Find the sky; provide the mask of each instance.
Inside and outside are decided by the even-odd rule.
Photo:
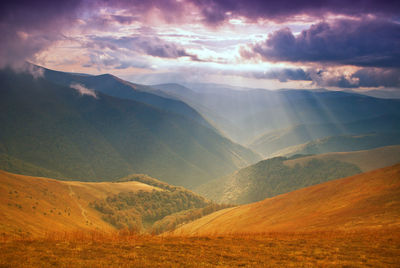
[[[65,1],[43,0],[16,0],[0,2],[0,68],[10,66],[18,70],[27,61],[55,70],[94,74],[110,73],[133,82],[148,84],[169,83],[196,83],[203,82],[272,89],[285,88],[324,88],[338,90],[368,90],[373,89],[400,90],[400,1],[346,0],[241,0],[73,0]]]

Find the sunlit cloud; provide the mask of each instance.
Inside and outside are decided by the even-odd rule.
[[[326,1],[322,4],[307,0],[295,1],[270,1],[252,0],[248,1],[192,0],[159,0],[153,1],[129,0],[76,0],[60,3],[42,0],[33,2],[13,2],[1,4],[0,19],[0,32],[4,38],[0,46],[0,67],[20,65],[27,60],[57,70],[97,74],[106,72],[125,77],[159,77],[159,83],[165,77],[189,76],[184,71],[196,71],[196,77],[213,81],[219,76],[221,81],[248,84],[260,87],[278,88],[291,86],[299,88],[306,87],[356,88],[361,87],[399,87],[397,76],[400,59],[400,44],[398,15],[400,11],[400,4],[383,1]],[[160,74],[178,74],[170,76],[164,76]]]

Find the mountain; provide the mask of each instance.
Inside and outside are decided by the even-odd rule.
[[[303,124],[284,129],[277,130],[266,133],[249,144],[249,148],[250,148],[266,157],[273,155],[276,152],[285,148],[296,145],[303,144],[310,141],[331,136],[355,134],[360,134],[378,132],[400,132],[400,116],[387,115],[377,117],[348,123],[340,124],[324,123],[326,124]]]
[[[354,230],[366,228],[374,228],[399,227],[400,223],[400,164],[394,166],[376,170],[346,178],[331,181],[274,197],[259,202],[223,210],[214,213],[178,228],[174,233],[181,235],[221,235],[225,234],[246,233],[276,232],[285,231],[295,232],[299,231],[336,230]]]
[[[103,93],[107,95],[123,99],[127,99],[136,101],[151,105],[159,109],[174,113],[188,118],[207,127],[212,128],[212,127],[198,112],[183,102],[166,96],[160,96],[149,92],[155,91],[147,86],[128,82],[110,74],[104,74],[95,76],[93,75],[69,73],[56,71],[37,66],[32,66],[31,68],[40,69],[47,80],[60,85],[69,87],[74,84],[78,84],[90,89]]]
[[[293,168],[296,164],[303,165],[310,161],[314,159],[325,160],[333,160],[340,161],[356,165],[363,172],[367,172],[372,170],[394,165],[400,162],[400,145],[396,145],[392,146],[387,146],[369,150],[356,151],[350,152],[341,152],[327,153],[323,154],[299,157],[285,161],[284,164]]]
[[[291,158],[282,157],[278,157],[261,161],[255,164],[240,170],[228,176],[203,184],[196,189],[199,193],[208,198],[220,203],[227,203],[242,204],[254,202],[302,188],[331,180],[340,178],[389,166],[400,163],[400,145],[377,148],[377,149],[352,152],[341,152],[307,156],[297,155]]]
[[[380,99],[354,93],[322,90],[275,90],[236,88],[228,86],[202,84],[189,86],[189,88],[175,84],[162,84],[151,86],[164,94],[185,102],[201,113],[207,120],[231,139],[242,144],[247,144],[266,132],[306,124],[332,124],[339,125],[386,115],[395,116],[400,116],[400,100],[388,99]]]
[[[109,231],[116,230],[113,226],[103,220],[98,212],[94,209],[90,207],[89,203],[99,199],[103,199],[110,195],[127,192],[137,193],[139,191],[151,192],[153,190],[160,190],[159,188],[139,182],[132,182],[118,183],[104,182],[96,183],[90,182],[60,181],[52,179],[26,176],[0,171],[0,190],[1,194],[0,211],[0,232],[10,234],[29,234],[36,235],[43,234],[50,231],[55,231],[59,232],[64,231],[98,229]]]
[[[373,149],[379,147],[400,144],[400,132],[385,132],[379,133],[373,133],[354,135],[340,135],[319,139],[303,144],[288,147],[284,149],[275,152],[272,156],[289,156],[299,154],[319,154],[331,152],[344,152]]]
[[[126,228],[139,232],[154,232],[153,224],[158,232],[170,230],[168,224],[174,227],[174,221],[187,222],[226,207],[217,205],[182,187],[173,186],[142,174],[133,174],[123,178],[116,182],[94,182],[62,181],[46,178],[41,178],[14,174],[6,172],[0,170],[0,230],[2,234],[21,236],[26,235],[43,235],[47,232],[93,231],[110,232]]]
[[[303,165],[299,165],[289,166],[284,163],[290,159],[283,157],[278,157],[270,159],[264,160],[248,167],[242,169],[232,174],[213,181],[211,181],[199,186],[196,190],[199,193],[210,199],[220,203],[243,204],[255,202],[271,197],[298,189],[335,179],[361,173],[361,171],[356,165],[336,160],[328,159],[313,159],[304,163]]]
[[[359,91],[360,94],[363,94],[369,96],[378,98],[395,99],[400,99],[400,92],[397,90],[385,90],[379,89],[377,90],[371,90],[363,91]]]
[[[45,76],[41,78],[33,78],[30,74],[18,73],[3,69],[0,73],[0,167],[18,173],[87,181],[114,180],[132,173],[146,173],[169,183],[193,187],[213,178],[227,174],[258,160],[258,156],[251,151],[226,139],[213,129],[187,117],[137,101],[112,97],[97,91],[92,91],[81,85],[69,87],[48,81]]]

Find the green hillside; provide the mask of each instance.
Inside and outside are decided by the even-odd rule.
[[[288,158],[282,157],[278,157],[258,162],[258,163],[242,169],[228,176],[207,183],[197,188],[196,191],[208,198],[217,202],[224,203],[242,204],[254,202],[309,186],[335,179],[361,173],[361,171],[356,165],[335,160],[325,160],[313,159],[302,165],[298,164],[292,167],[289,166],[284,163]]]
[[[400,117],[393,115],[384,115],[377,117],[348,123],[340,124],[324,123],[326,124],[304,124],[284,129],[275,130],[262,135],[249,144],[249,148],[254,150],[266,157],[273,155],[276,152],[285,148],[292,146],[306,143],[314,140],[332,136],[343,135],[371,133],[374,132],[393,132],[400,131]]]
[[[155,107],[156,108],[180,115],[197,122],[207,127],[212,128],[212,127],[198,112],[184,102],[163,96],[156,95],[151,93],[152,89],[150,87],[125,81],[115,76],[109,74],[105,74],[94,76],[90,75],[61,72],[51,70],[37,66],[32,67],[43,69],[45,79],[56,84],[69,87],[72,84],[78,84],[113,97],[132,100],[144,103]]]
[[[400,145],[400,132],[390,132],[374,133],[355,135],[341,135],[329,137],[324,138],[315,140],[307,143],[289,147],[275,152],[273,155],[277,156],[280,155],[285,156],[289,156],[299,154],[319,154],[331,152],[346,152],[372,149],[385,146],[394,145]]]
[[[50,82],[43,78],[35,79],[27,74],[16,74],[8,70],[2,70],[0,74],[0,142],[1,168],[22,174],[52,176],[57,178],[87,181],[114,180],[132,173],[145,173],[170,183],[192,187],[219,176],[224,175],[258,160],[258,156],[251,151],[231,142],[212,129],[186,117],[136,101],[114,98],[96,91],[97,97],[79,94],[77,90]]]
[[[229,207],[225,205],[219,205],[209,201],[203,197],[188,190],[182,187],[173,186],[143,174],[132,174],[117,181],[116,183],[135,181],[156,187],[151,191],[124,192],[108,196],[102,200],[96,200],[89,205],[102,214],[102,219],[119,229],[127,228],[132,230],[159,233],[173,229],[178,224],[191,221],[221,209]]]

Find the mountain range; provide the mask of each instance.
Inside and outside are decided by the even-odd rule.
[[[241,88],[209,84],[195,84],[190,88],[176,84],[162,84],[152,86],[154,94],[172,97],[185,102],[197,110],[211,123],[229,138],[243,145],[251,144],[256,139],[268,132],[290,128],[300,125],[309,126],[327,124],[328,133],[329,137],[335,133],[345,134],[342,125],[357,125],[357,121],[369,120],[381,117],[398,117],[400,113],[400,100],[392,99],[380,99],[364,95],[346,92],[322,90],[299,90],[291,89],[273,90]]]
[[[147,93],[138,93],[124,82],[111,76],[94,76],[45,71],[42,77],[34,78],[31,74],[19,73],[7,69],[0,71],[0,123],[2,127],[0,133],[0,168],[16,173],[67,179],[90,181],[114,180],[132,173],[145,173],[177,185],[196,186],[218,176],[225,175],[260,159],[258,155],[222,136],[212,127],[194,110],[182,102],[168,99]],[[111,90],[118,84],[121,92],[127,92],[128,97],[122,98],[107,95],[96,89]],[[52,82],[57,79],[57,83]]]

